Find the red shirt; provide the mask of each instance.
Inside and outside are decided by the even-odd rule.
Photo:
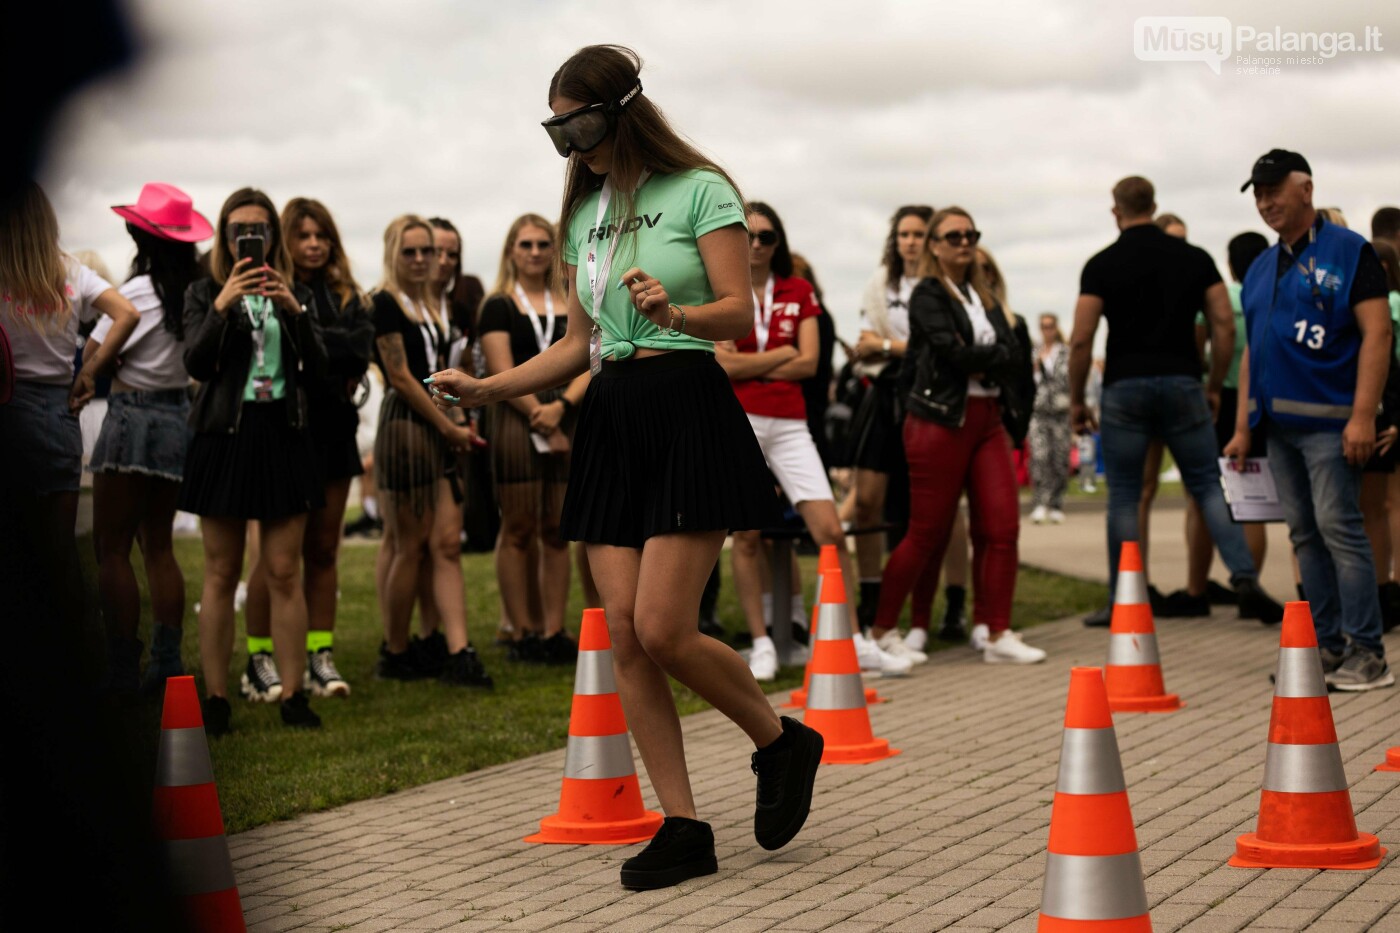
[[[766,350],[796,345],[801,321],[820,315],[821,310],[810,283],[798,277],[775,276],[772,309]],[[733,384],[735,393],[747,413],[770,417],[806,420],[805,405],[800,381],[751,379],[737,381]],[[757,330],[752,330],[735,345],[739,352],[758,353]],[[759,288],[756,300],[756,315],[762,313],[763,289]]]

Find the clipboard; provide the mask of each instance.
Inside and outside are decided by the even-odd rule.
[[[1284,522],[1284,515],[1275,481],[1272,475],[1267,458],[1246,458],[1242,469],[1236,460],[1228,458],[1218,458],[1222,489],[1233,520],[1237,523]]]

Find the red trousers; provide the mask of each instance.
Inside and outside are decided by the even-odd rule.
[[[1008,629],[1018,566],[1019,501],[1009,438],[1001,424],[999,403],[995,398],[969,397],[963,426],[952,429],[909,414],[904,421],[903,436],[910,477],[910,515],[908,531],[885,565],[875,628],[894,629],[905,600],[918,581],[939,576],[961,492],[967,489],[969,502],[969,535],[973,546],[972,585],[975,594],[973,620],[995,632]]]

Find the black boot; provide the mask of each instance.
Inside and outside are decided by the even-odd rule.
[[[945,588],[946,609],[942,625],[936,636],[941,640],[957,643],[965,641],[967,637],[965,614],[966,588],[962,586],[950,585]]]
[[[156,694],[164,690],[166,679],[184,674],[181,656],[181,628],[156,623],[153,627],[153,634],[149,662],[141,684],[141,692],[147,694]]]
[[[717,869],[713,832],[708,823],[680,817],[667,817],[650,842],[640,853],[626,860],[621,867],[621,884],[628,889],[647,890],[669,887],[690,879],[716,873]]]

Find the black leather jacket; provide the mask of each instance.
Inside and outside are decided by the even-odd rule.
[[[988,309],[988,318],[997,334],[995,344],[975,345],[972,324],[961,302],[953,299],[939,280],[925,277],[915,288],[910,301],[910,335],[900,379],[906,388],[907,413],[950,427],[961,427],[965,418],[969,374],[981,373],[984,385],[1000,387],[1003,424],[1017,446],[1025,438],[1034,388],[1029,342],[1022,320],[1014,332],[997,303]]]
[[[185,347],[183,358],[189,375],[200,383],[188,421],[195,432],[237,433],[253,350],[251,327],[246,315],[232,309],[223,317],[213,310],[213,301],[221,287],[208,277],[192,283],[185,293],[184,314]],[[309,312],[292,316],[280,308],[273,309],[282,328],[283,371],[287,389],[289,425],[299,430],[307,427],[306,381],[310,378],[321,378],[326,364],[326,352]],[[309,307],[312,295],[302,284],[294,283],[292,292],[304,308]]]

